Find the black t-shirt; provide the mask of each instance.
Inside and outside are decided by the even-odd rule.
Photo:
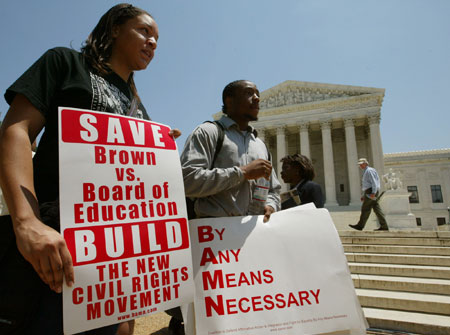
[[[67,48],[55,48],[49,50],[42,56],[12,85],[8,88],[5,94],[6,101],[11,104],[16,94],[21,93],[45,116],[45,129],[33,160],[34,170],[34,181],[36,194],[40,203],[57,200],[59,193],[58,146],[58,107],[68,107],[93,110],[124,115],[128,114],[133,96],[132,92],[128,84],[119,76],[113,72],[105,76],[98,75],[87,63],[81,53]],[[139,104],[137,118],[149,119],[143,104]]]

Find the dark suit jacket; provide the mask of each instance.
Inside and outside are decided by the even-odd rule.
[[[324,202],[322,192],[320,185],[312,181],[303,181],[298,185],[297,190],[302,204],[313,202],[317,208],[323,208]],[[296,204],[293,199],[289,199],[282,203],[282,209],[290,208],[296,206]]]

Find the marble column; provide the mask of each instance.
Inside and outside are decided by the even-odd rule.
[[[303,123],[299,124],[300,149],[300,153],[305,156],[311,159],[310,151],[309,132],[309,124],[307,123]]]
[[[371,147],[373,162],[369,162],[369,165],[375,168],[381,178],[384,173],[384,160],[382,146],[380,130],[379,124],[380,124],[380,115],[372,115],[368,117],[370,133]],[[383,184],[382,187],[383,189]]]
[[[280,126],[276,128],[277,150],[277,176],[282,186],[282,191],[286,191],[287,190],[287,186],[286,185],[283,181],[281,177],[281,172],[282,164],[280,161],[282,158],[286,156],[286,139],[285,132],[286,128],[284,126]]]
[[[350,195],[350,205],[360,205],[360,198],[361,192],[358,167],[357,162],[358,161],[357,148],[355,132],[354,123],[353,119],[344,119],[345,132],[345,136],[347,159],[347,163],[349,183]]]
[[[332,144],[331,129],[331,121],[322,121],[320,124],[322,134],[323,150],[324,171],[325,183],[326,202],[325,206],[334,206],[338,205],[336,199],[335,171],[334,170],[334,161]]]

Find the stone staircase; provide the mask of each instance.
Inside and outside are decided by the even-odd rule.
[[[355,288],[366,317],[371,328],[387,329],[429,335],[450,335],[450,231],[400,231],[396,232],[350,231],[338,231],[347,257]]]

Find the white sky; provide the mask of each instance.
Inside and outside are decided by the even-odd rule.
[[[133,1],[133,4],[150,12],[159,24],[160,38],[155,58],[147,69],[136,74],[138,91],[152,119],[182,129],[183,135],[177,142],[181,148],[187,136],[196,125],[208,119],[221,108],[221,92],[228,82],[238,79],[247,79],[256,83],[261,91],[287,80],[293,80],[385,88],[386,93],[381,112],[381,129],[384,153],[445,148],[450,148],[450,108],[448,102],[450,83],[450,1],[445,0],[172,0]],[[48,48],[59,46],[79,48],[104,12],[118,2],[102,0],[10,0],[2,2],[0,14],[0,40],[1,44],[0,87],[2,93]],[[0,109],[3,118],[9,106],[1,98]]]

